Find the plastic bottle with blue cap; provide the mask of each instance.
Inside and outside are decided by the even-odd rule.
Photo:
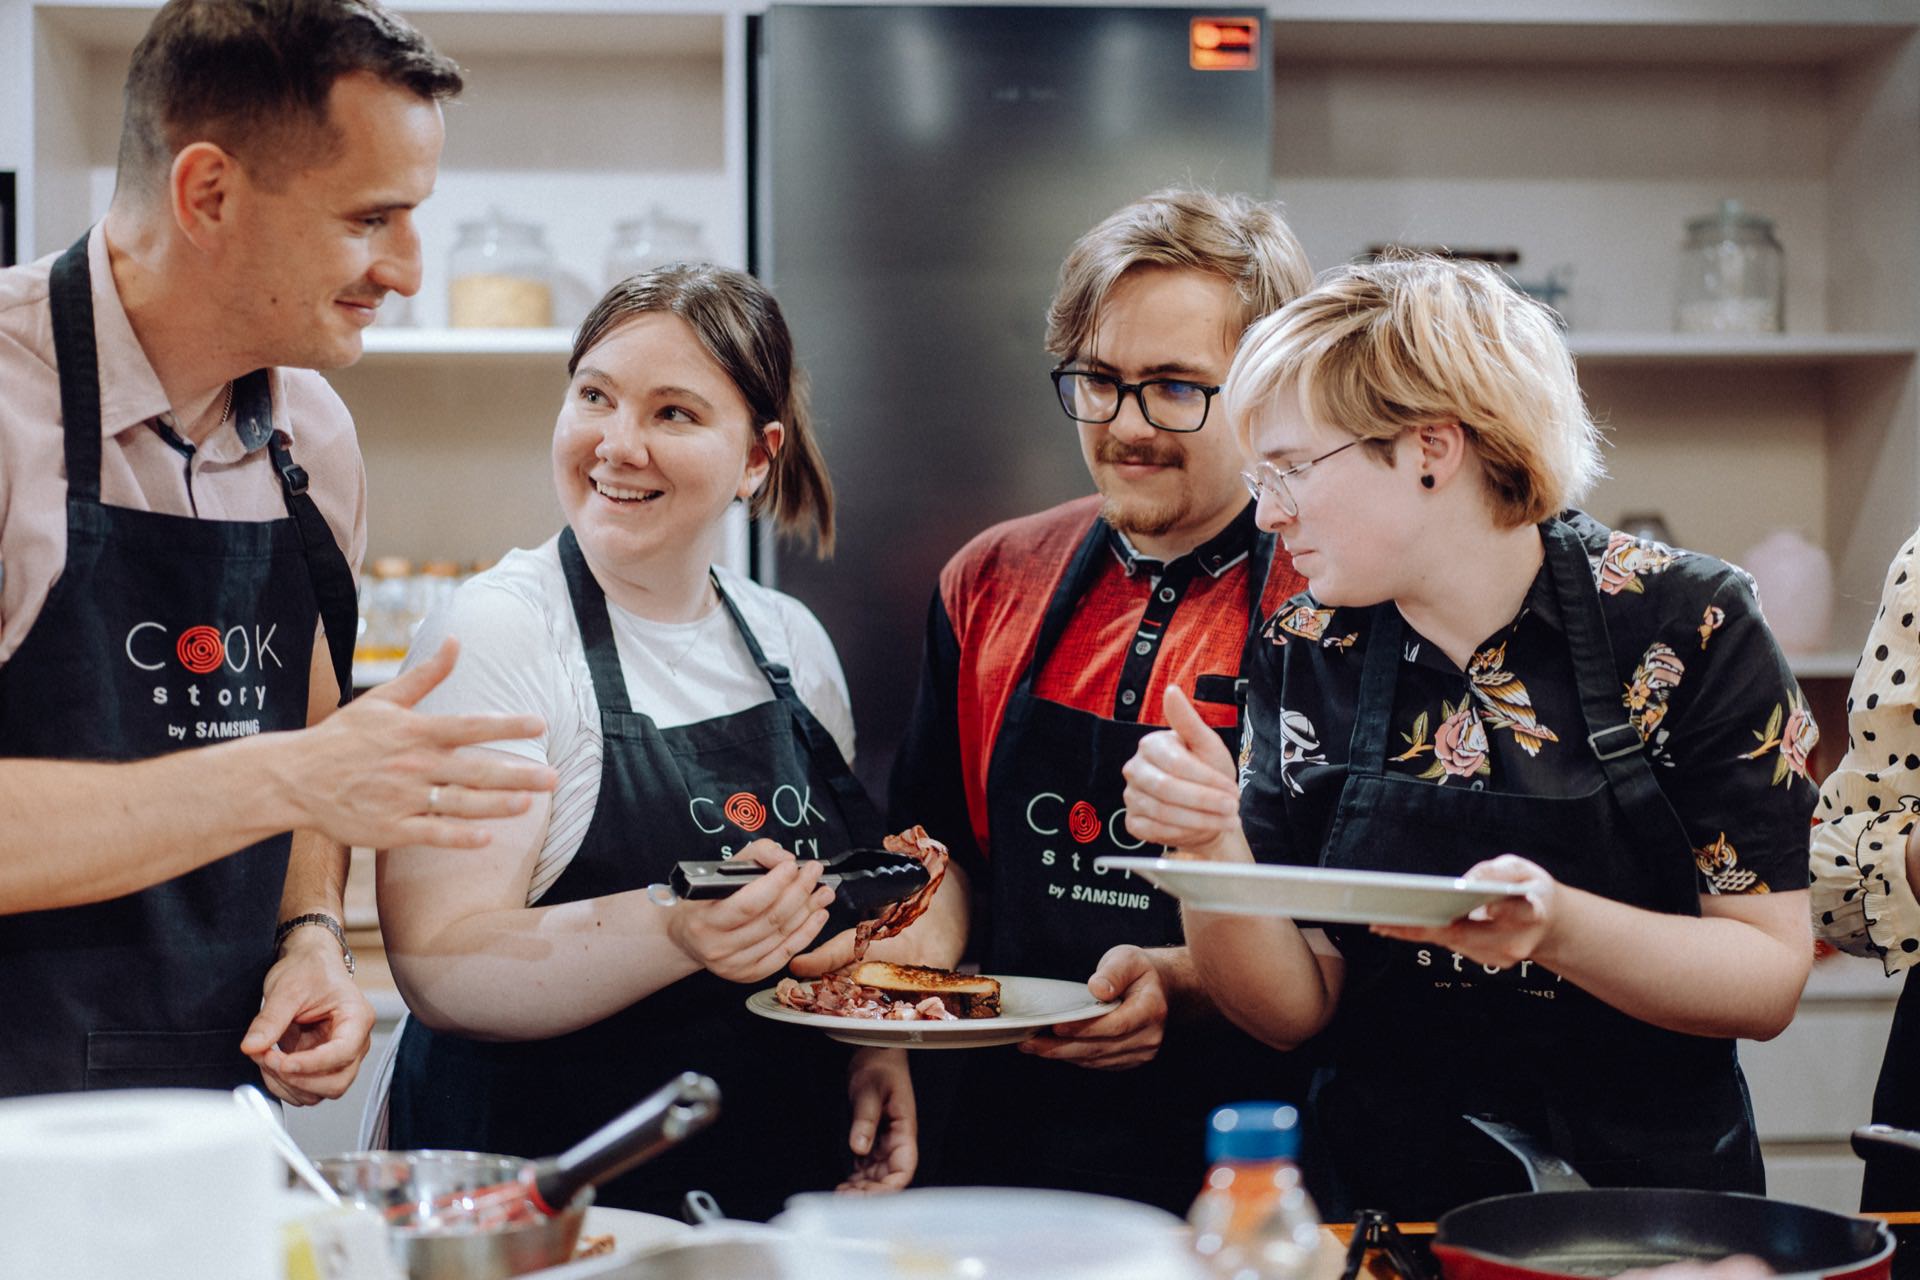
[[[1208,1120],[1207,1152],[1211,1168],[1189,1215],[1195,1250],[1210,1275],[1226,1280],[1297,1280],[1310,1275],[1321,1240],[1320,1222],[1296,1163],[1300,1142],[1300,1120],[1294,1106],[1269,1102],[1231,1104],[1214,1109]]]

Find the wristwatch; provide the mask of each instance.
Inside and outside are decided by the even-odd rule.
[[[340,946],[347,971],[350,975],[355,972],[356,962],[347,940],[343,926],[334,916],[323,913],[308,913],[280,922],[275,931],[274,942],[276,951],[294,929],[308,925],[320,926],[332,933]]]

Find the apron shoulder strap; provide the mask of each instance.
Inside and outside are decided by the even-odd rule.
[[[358,630],[358,595],[350,567],[327,522],[308,492],[308,474],[293,460],[284,433],[271,432],[266,443],[282,488],[286,505],[302,547],[339,691],[339,705],[345,706],[353,697],[353,656]],[[240,379],[235,386],[235,400],[243,413],[264,414],[271,420],[271,395],[267,370],[259,370]]]
[[[55,261],[50,278],[50,306],[64,428],[64,442],[69,502],[98,504],[100,492],[101,442],[100,388],[88,247],[89,230]]]
[[[1364,659],[1353,728],[1349,740],[1349,769],[1356,774],[1380,775],[1384,773],[1385,752],[1405,635],[1404,621],[1391,599],[1368,609]]]
[[[1047,604],[1031,655],[1022,672],[1009,708],[1021,701],[1030,692],[1035,679],[1063,635],[1077,604],[1097,575],[1101,556],[1107,549],[1107,524],[1095,515]]]
[[[1255,658],[1257,642],[1264,622],[1263,603],[1278,540],[1272,533],[1258,532],[1247,561],[1247,596],[1248,626],[1243,642],[1235,684],[1236,703],[1244,710],[1245,694],[1249,681],[1248,672]]]
[[[604,593],[586,562],[573,530],[568,526],[562,530],[558,540],[558,551],[598,705],[603,714],[630,714],[632,710],[614,639]]]
[[[714,588],[755,663],[770,684],[776,700],[785,708],[809,755],[832,788],[846,818],[858,839],[877,841],[885,825],[870,796],[852,772],[836,741],[796,692],[790,669],[769,659],[738,606],[715,573],[709,573]]]
[[[1662,850],[1691,851],[1691,841],[1680,818],[1654,776],[1640,733],[1626,718],[1620,695],[1618,668],[1588,555],[1570,526],[1556,517],[1542,526],[1550,575],[1566,633],[1587,733],[1587,742],[1638,838],[1646,843],[1646,852],[1658,859]],[[1698,907],[1690,857],[1676,859],[1676,865],[1686,870],[1687,893],[1676,896],[1676,905]]]

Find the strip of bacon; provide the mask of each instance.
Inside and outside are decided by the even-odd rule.
[[[775,986],[776,1002],[799,1011],[870,1020],[959,1020],[937,995],[914,1000],[890,998],[878,989],[854,982],[843,968],[809,983],[785,977]],[[863,962],[871,942],[898,934],[917,920],[927,909],[943,880],[949,857],[946,847],[917,825],[901,833],[884,837],[883,848],[917,858],[928,870],[928,882],[908,898],[889,905],[879,916],[856,925],[853,958],[848,968]]]
[[[923,827],[916,825],[901,833],[884,837],[883,847],[889,851],[916,857],[929,872],[928,882],[909,897],[889,905],[880,915],[856,925],[852,964],[864,961],[869,945],[876,940],[896,935],[907,928],[925,912],[943,880],[949,856],[945,845],[929,836]]]

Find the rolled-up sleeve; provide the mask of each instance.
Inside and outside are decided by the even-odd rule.
[[[1813,913],[1816,932],[1832,945],[1855,954],[1880,956],[1891,975],[1920,962],[1920,905],[1907,875],[1905,852],[1908,835],[1920,818],[1920,591],[1919,532],[1900,551],[1889,568],[1880,606],[1847,701],[1849,740],[1846,754],[1822,787],[1810,844]]]

